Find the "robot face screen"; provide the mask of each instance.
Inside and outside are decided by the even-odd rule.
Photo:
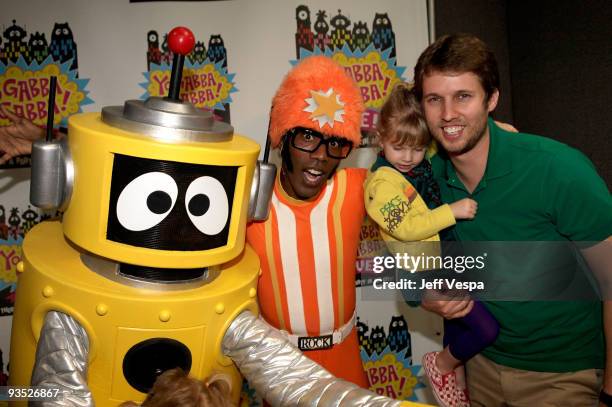
[[[205,165],[151,159],[115,154],[110,192],[109,212],[106,239],[134,246],[160,250],[191,251],[206,250],[224,246],[227,242],[238,167]]]

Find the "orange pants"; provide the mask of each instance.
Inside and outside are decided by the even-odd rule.
[[[342,379],[349,381],[363,388],[368,388],[369,384],[361,361],[360,350],[356,330],[354,327],[349,336],[341,343],[325,350],[320,350],[304,351],[305,355],[322,366],[335,376]]]
[[[321,350],[304,351],[303,353],[312,360],[322,366],[337,378],[349,381],[365,389],[369,389],[369,383],[361,361],[360,350],[356,329],[354,327],[350,334],[341,344],[335,345],[331,349]],[[264,406],[271,406],[264,399]]]

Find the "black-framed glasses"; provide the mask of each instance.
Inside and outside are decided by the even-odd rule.
[[[347,157],[351,151],[353,146],[352,142],[344,138],[333,136],[326,139],[321,133],[307,128],[299,127],[290,129],[287,133],[291,140],[291,145],[297,149],[306,152],[315,152],[323,143],[326,147],[327,155],[332,158],[339,159],[343,159]]]

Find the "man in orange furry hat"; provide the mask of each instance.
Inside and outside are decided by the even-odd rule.
[[[315,56],[301,61],[284,79],[273,100],[269,135],[272,147],[281,149],[282,165],[276,180],[268,221],[250,224],[247,231],[247,240],[260,256],[262,271],[258,291],[262,316],[266,322],[283,333],[309,357],[338,377],[367,388],[368,382],[362,367],[355,325],[355,263],[361,225],[365,215],[363,200],[363,183],[366,173],[363,169],[337,169],[338,165],[360,141],[360,124],[363,105],[358,89],[343,68],[327,57]]]

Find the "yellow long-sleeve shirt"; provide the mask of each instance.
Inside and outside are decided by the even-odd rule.
[[[396,242],[440,241],[438,232],[456,223],[455,219],[449,205],[445,204],[433,209],[429,209],[424,200],[410,182],[398,171],[390,167],[380,167],[375,171],[369,173],[364,185],[364,200],[367,213],[379,226],[381,234],[389,249],[393,254],[399,252],[403,246]],[[439,245],[428,244],[420,246],[410,245],[410,251],[413,255],[415,250],[422,251],[430,255],[439,255]]]

